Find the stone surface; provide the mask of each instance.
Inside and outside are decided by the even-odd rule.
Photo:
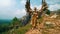
[[[26,32],[26,34],[60,34],[60,19],[57,18],[50,18],[50,16],[45,16],[43,17],[43,21],[41,23],[37,25],[37,29],[30,29],[29,31]],[[50,26],[50,27],[46,27],[46,25],[43,24],[47,22],[48,24],[53,24],[51,26],[50,25],[47,25]],[[49,22],[49,23],[48,22]],[[52,27],[51,27],[52,26]]]

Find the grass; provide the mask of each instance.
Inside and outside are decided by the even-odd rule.
[[[21,27],[19,29],[15,30],[16,34],[25,34],[31,27],[31,25],[29,24],[25,25],[27,26]]]
[[[32,26],[29,24],[25,25],[27,26],[19,27],[18,29],[14,29],[14,31],[13,32],[9,32],[12,30],[9,30],[8,32],[4,32],[1,34],[9,34],[7,33],[11,34],[15,33],[13,34],[24,34],[30,29],[31,29]]]

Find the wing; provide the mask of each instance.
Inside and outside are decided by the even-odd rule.
[[[30,13],[32,10],[30,6],[30,0],[27,0],[25,7],[27,12]]]

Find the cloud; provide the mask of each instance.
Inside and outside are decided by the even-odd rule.
[[[49,4],[54,4],[59,3],[60,5],[60,0],[47,0],[45,1]]]
[[[14,13],[15,16],[19,18],[25,15],[26,15],[26,13],[24,9],[20,10],[21,9],[17,9]]]
[[[21,0],[20,3],[24,5],[25,5],[26,1],[27,0]]]
[[[53,11],[56,10],[60,9],[60,4],[54,4],[49,6],[49,10]]]
[[[24,16],[25,14],[26,16],[26,13],[24,9],[20,10],[21,9],[18,9],[12,13],[13,19],[15,17],[20,18]]]
[[[0,0],[0,6],[3,7],[7,7],[13,5],[15,5],[15,1],[13,0]]]
[[[26,16],[26,13],[24,9],[20,10],[21,9],[17,9],[14,11],[2,11],[0,14],[0,19],[11,19],[15,17],[20,18],[24,16],[25,14]]]

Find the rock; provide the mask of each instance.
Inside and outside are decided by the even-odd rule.
[[[50,17],[51,18],[57,18],[58,15],[55,14]]]

